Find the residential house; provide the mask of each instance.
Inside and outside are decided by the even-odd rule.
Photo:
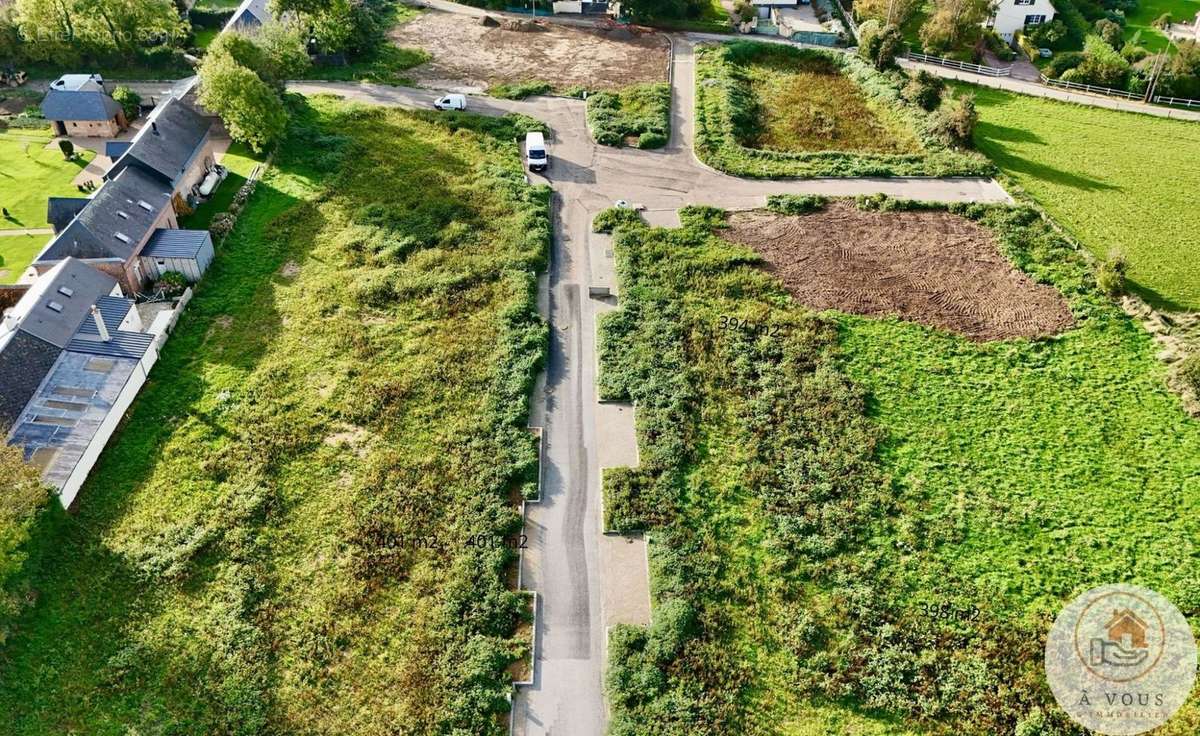
[[[1056,16],[1056,11],[1050,0],[998,0],[993,15],[986,25],[994,30],[1001,39],[1009,43],[1013,42],[1015,33],[1028,27],[1050,22]]]
[[[222,32],[236,32],[246,34],[252,34],[274,19],[269,7],[269,0],[243,0],[224,27]]]
[[[14,307],[6,311],[0,323],[0,434],[8,434],[94,305],[103,296],[120,296],[120,290],[116,280],[73,258],[62,261],[35,282]]]
[[[25,459],[40,469],[43,481],[58,490],[62,506],[69,508],[88,474],[156,362],[169,319],[159,320],[146,332],[133,300],[121,297],[118,281],[75,258],[66,258],[42,275],[0,322],[0,428],[8,444],[21,448]]]
[[[171,202],[172,193],[169,184],[138,166],[126,166],[111,180],[104,183],[97,192],[57,234],[35,258],[32,267],[38,274],[45,274],[65,258],[77,258],[114,278],[129,295],[143,291],[149,279],[142,269],[139,257],[142,250],[158,228],[178,228],[177,216]]]
[[[51,124],[56,135],[92,137],[114,137],[128,125],[122,106],[111,97],[105,87],[102,77],[97,74],[66,74],[52,82],[41,104],[41,113]]]
[[[211,119],[200,114],[184,101],[171,97],[159,104],[148,116],[143,126],[103,177],[111,181],[128,168],[137,168],[169,187],[173,196],[178,196],[180,204],[194,194],[195,189],[215,163],[215,153],[210,133],[213,124]]]

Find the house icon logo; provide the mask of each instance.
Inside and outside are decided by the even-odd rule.
[[[1196,681],[1197,645],[1188,621],[1171,601],[1155,591],[1125,583],[1094,588],[1074,598],[1062,609],[1047,635],[1045,657],[1047,681],[1059,705],[1075,722],[1096,733],[1111,736],[1137,736],[1168,722],[1187,700]]]

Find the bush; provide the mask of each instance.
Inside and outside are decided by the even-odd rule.
[[[975,106],[973,94],[965,94],[948,101],[935,113],[931,122],[932,129],[939,135],[956,145],[967,146],[971,145],[974,128],[978,120],[978,113]]]
[[[1084,62],[1086,56],[1081,52],[1071,51],[1054,55],[1045,69],[1046,75],[1051,78],[1059,78],[1067,71],[1075,68]]]
[[[769,195],[767,202],[767,209],[773,212],[786,215],[800,215],[818,211],[824,208],[829,198],[819,195]]]
[[[1115,49],[1098,36],[1092,35],[1085,40],[1084,58],[1078,66],[1063,73],[1059,78],[1068,81],[1120,89],[1124,89],[1129,81],[1130,65]]]
[[[114,89],[112,95],[113,99],[121,105],[126,118],[129,121],[136,119],[140,111],[141,96],[126,86],[120,85]]]
[[[1099,288],[1108,296],[1115,297],[1126,292],[1126,277],[1128,266],[1125,256],[1117,250],[1113,250],[1105,260],[1099,264],[1096,270],[1096,281]]]
[[[901,93],[907,101],[918,106],[927,111],[931,111],[937,109],[941,103],[942,93],[945,87],[944,81],[939,77],[921,69],[916,75],[910,76]]]
[[[63,138],[58,141],[58,146],[63,155],[66,160],[70,160],[74,158],[75,154],[74,144],[70,140]]]
[[[1024,33],[1026,38],[1037,48],[1047,48],[1058,50],[1069,41],[1069,30],[1063,22],[1057,18],[1047,23],[1039,24],[1026,29]]]
[[[592,225],[593,232],[600,233],[611,233],[620,227],[643,224],[640,216],[637,211],[627,208],[611,207],[600,212],[595,216]]]
[[[1164,30],[1173,23],[1173,17],[1171,13],[1167,12],[1162,14],[1153,21],[1152,26],[1158,29]]]
[[[182,273],[175,271],[168,271],[161,274],[154,286],[155,290],[162,290],[167,297],[175,297],[181,295],[188,287],[190,283],[187,277]]]
[[[1095,28],[1097,35],[1108,44],[1116,50],[1120,50],[1124,45],[1123,29],[1121,25],[1106,18],[1096,21]]]
[[[902,52],[904,45],[904,40],[898,28],[894,25],[882,26],[879,21],[871,20],[859,27],[859,40],[858,55],[881,71],[895,67],[895,57]]]
[[[668,139],[666,135],[655,131],[651,131],[643,134],[638,138],[637,147],[640,149],[651,149],[660,148],[666,145]]]

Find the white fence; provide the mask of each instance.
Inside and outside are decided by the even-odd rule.
[[[1141,100],[1144,95],[1106,87],[1078,83],[1050,78],[1043,74],[1040,75],[1042,83],[1050,86],[1108,96],[1119,97],[1129,100]]]
[[[1180,106],[1188,108],[1200,108],[1200,100],[1182,98],[1178,98],[1166,96],[1154,96],[1153,103],[1176,106]]]
[[[1012,66],[1000,68],[971,63],[909,51],[906,57],[914,61],[929,63],[992,77],[1006,77],[1011,76]]]

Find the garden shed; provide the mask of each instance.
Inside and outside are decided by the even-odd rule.
[[[163,273],[174,271],[182,273],[192,284],[199,280],[211,262],[214,256],[214,249],[210,233],[206,230],[159,229],[152,236],[140,254],[140,263],[143,274],[152,281],[158,280]]]

